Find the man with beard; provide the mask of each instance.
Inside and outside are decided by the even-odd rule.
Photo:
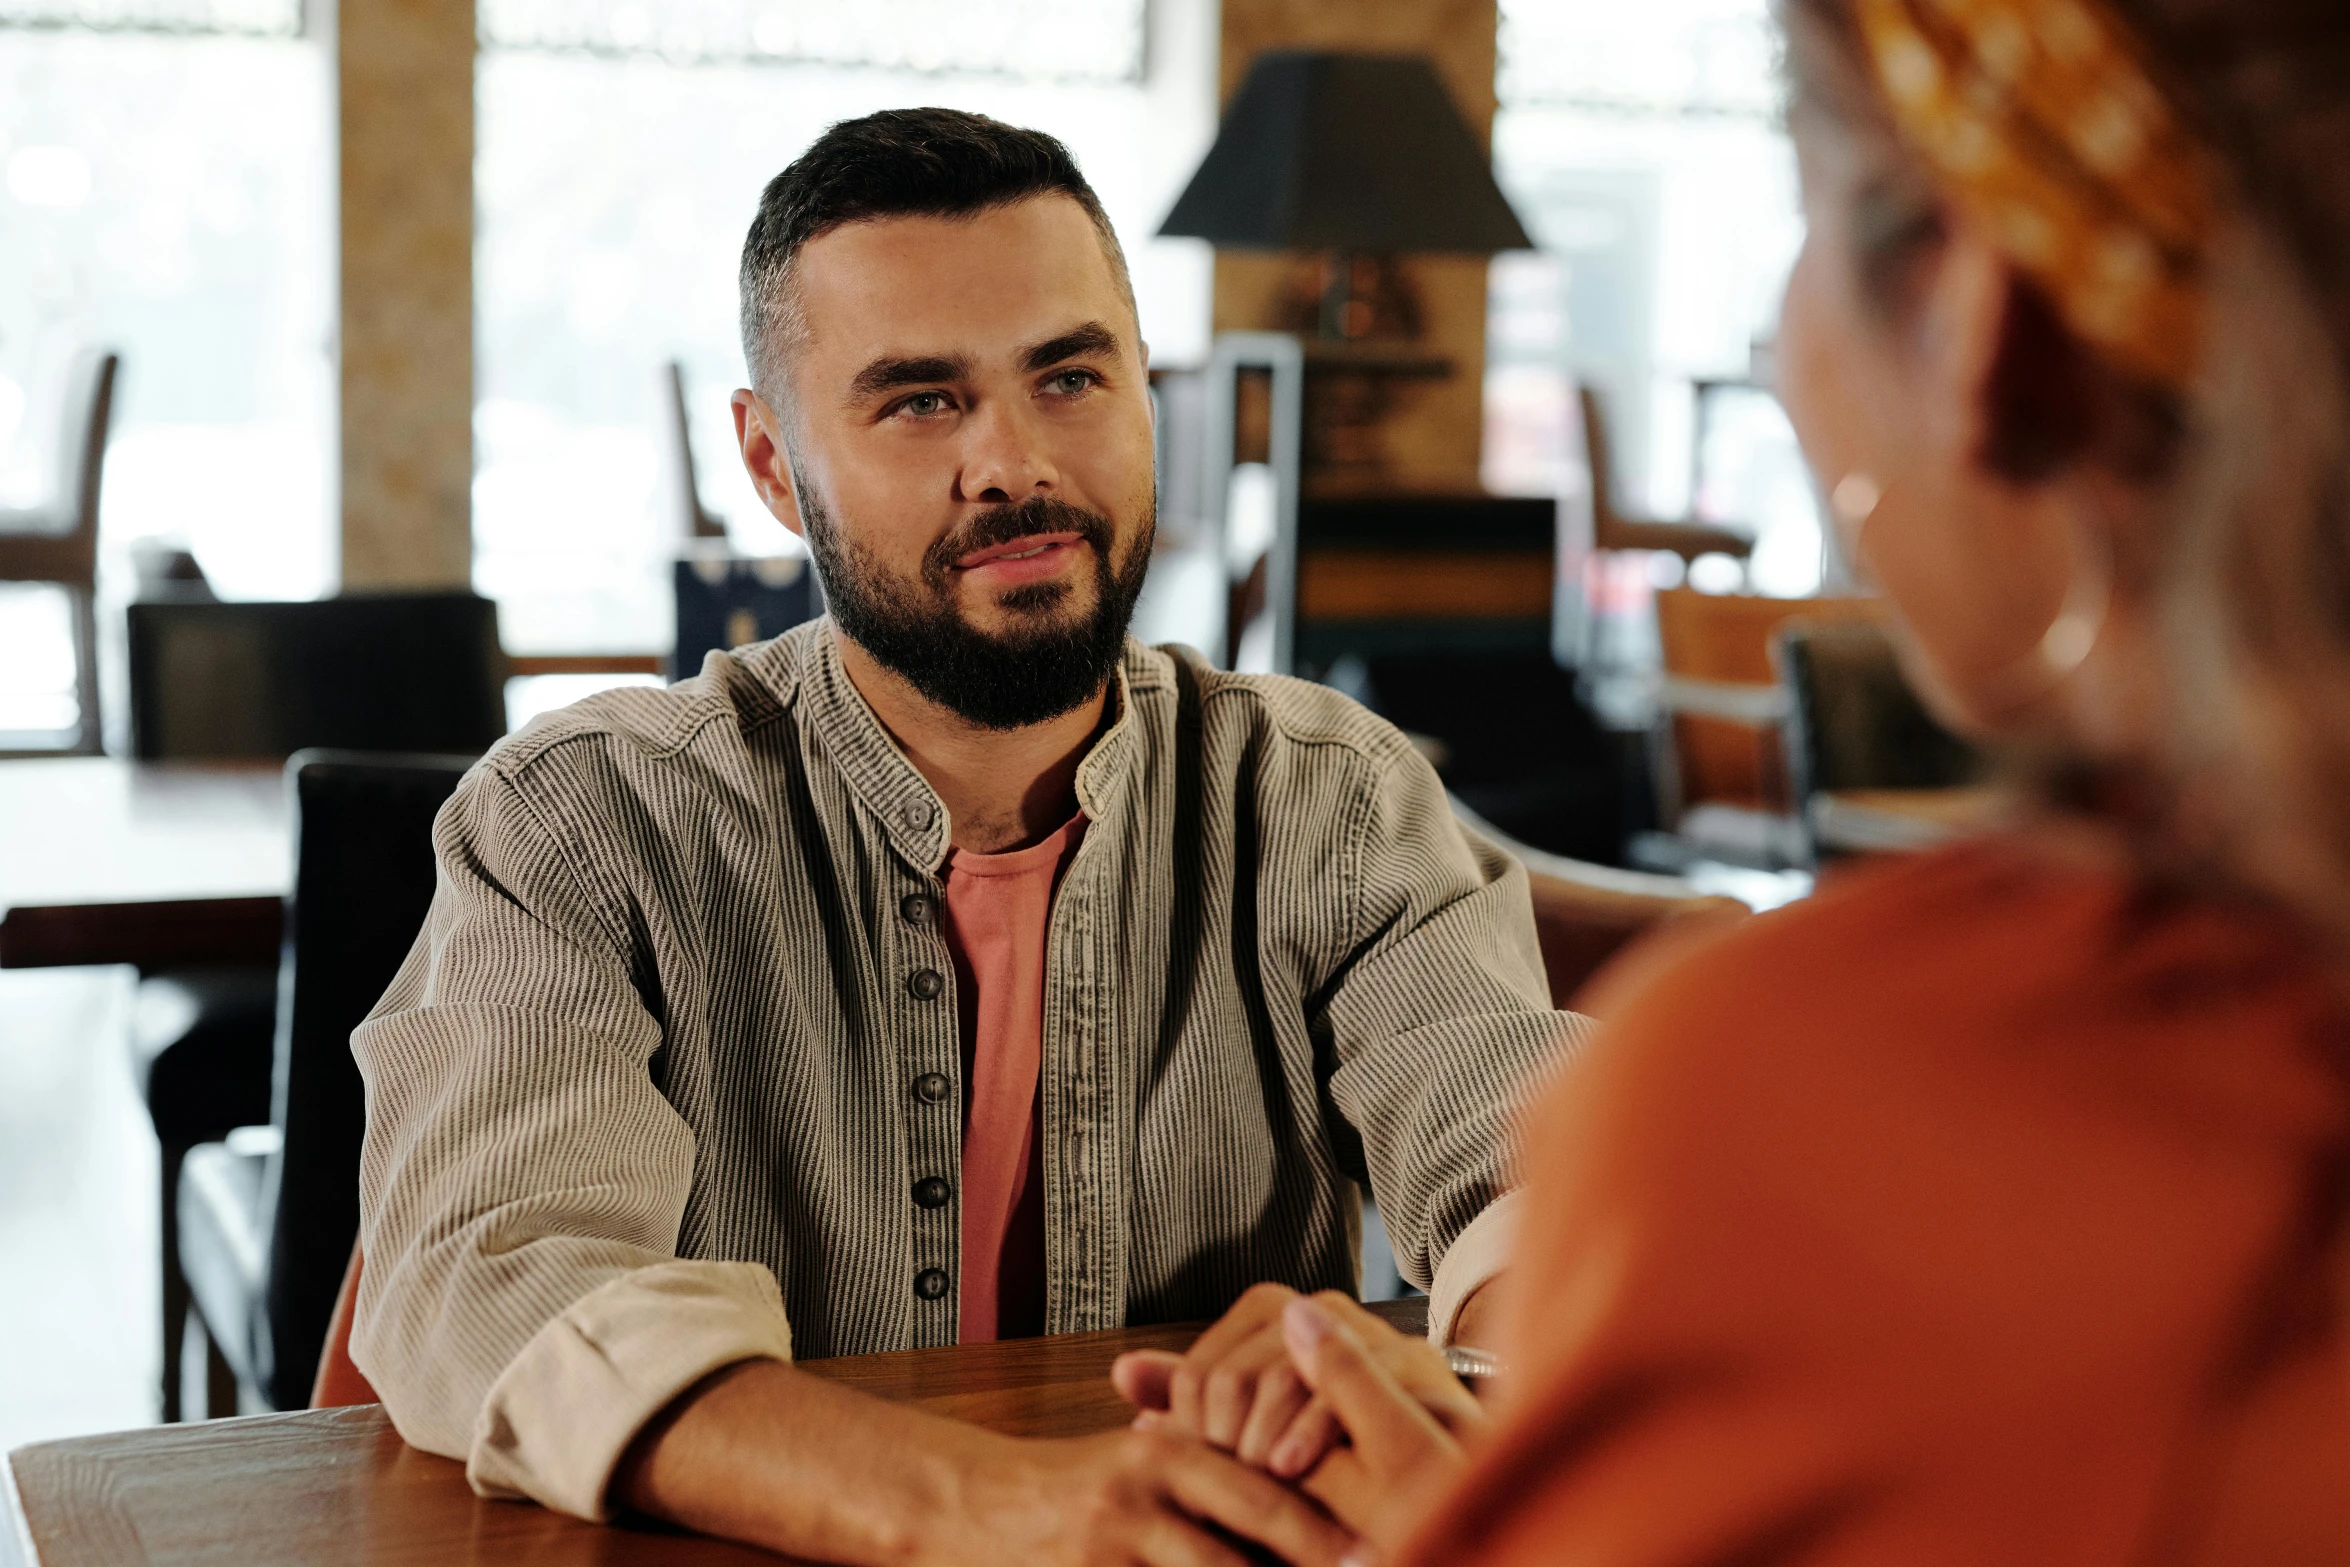
[[[600,1519],[624,1507],[826,1561],[1236,1561],[1234,1535],[1301,1562],[1334,1562],[1348,1544],[1324,1515],[1260,1468],[1279,1421],[1251,1415],[1245,1348],[1213,1398],[1162,1365],[1165,1428],[1068,1442],[1019,1442],[860,1396],[791,1368],[815,1357],[1215,1316],[1261,1280],[1301,1289],[1355,1286],[1361,1185],[1375,1190],[1407,1277],[1431,1287],[1439,1330],[1469,1322],[1498,1263],[1508,1104],[1576,1028],[1548,1006],[1522,870],[1456,828],[1436,777],[1394,729],[1322,687],[1218,672],[1187,649],[1147,650],[1124,635],[1153,543],[1153,445],[1144,351],[1122,258],[1098,202],[1059,142],[971,115],[922,109],[839,124],[767,188],[743,254],[743,327],[754,386],[733,399],[743,458],[764,501],[814,552],[831,614],[775,641],[718,655],[671,690],[612,692],[532,725],[473,771],[437,827],[442,884],[417,948],[354,1045],[370,1087],[356,1356],[410,1442],[466,1459],[474,1485]]]

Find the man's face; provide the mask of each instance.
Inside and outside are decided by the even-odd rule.
[[[1154,502],[1152,421],[1144,354],[1130,306],[1095,227],[1074,200],[1051,194],[963,218],[897,217],[843,226],[805,245],[795,261],[793,286],[804,331],[783,357],[789,409],[738,392],[735,406],[746,462],[772,510],[810,542],[841,630],[931,698],[984,726],[1008,729],[1066,713],[1097,692],[1115,660],[1150,551]]]

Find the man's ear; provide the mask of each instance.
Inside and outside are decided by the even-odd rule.
[[[738,388],[730,399],[742,460],[757,493],[771,514],[794,535],[805,539],[805,527],[796,499],[796,486],[778,413],[752,389]]]

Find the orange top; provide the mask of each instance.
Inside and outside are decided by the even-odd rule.
[[[2350,1196],[2350,1107],[2342,1007],[2296,935],[2257,910],[2146,893],[2121,874],[1994,841],[1857,873],[1803,905],[1750,922],[1628,984],[1593,1049],[1530,1123],[1528,1224],[1504,1322],[1517,1387],[1497,1439],[1402,1555],[1410,1564],[1669,1564],[2302,1563],[2350,1561],[2350,1376],[2339,1293],[2344,1196]]]
[[[965,1086],[957,1337],[966,1344],[1040,1335],[1044,1328],[1046,1263],[1039,1097],[1046,945],[1056,883],[1080,844],[1087,820],[1081,812],[1039,844],[986,856],[957,849],[948,860],[943,928],[956,968]]]

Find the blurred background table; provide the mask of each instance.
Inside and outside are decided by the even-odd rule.
[[[163,764],[91,757],[0,762],[0,968],[122,963],[150,969],[182,964],[275,963],[289,870],[288,820],[281,766],[276,763]]]
[[[8,1515],[0,1520],[0,1567],[117,1567],[137,1563],[233,1561],[239,1567],[315,1562],[604,1564],[773,1563],[775,1556],[718,1541],[631,1527],[598,1527],[532,1505],[483,1501],[467,1488],[460,1463],[406,1447],[377,1405],[124,1432],[21,1448],[7,1458]],[[801,1369],[880,1396],[1014,1435],[1059,1438],[1116,1430],[1132,1417],[1107,1380],[1111,1361],[1126,1349],[1187,1347],[1203,1325],[1186,1324],[806,1362]],[[1416,1298],[1372,1307],[1407,1333],[1424,1330],[1426,1301]]]

